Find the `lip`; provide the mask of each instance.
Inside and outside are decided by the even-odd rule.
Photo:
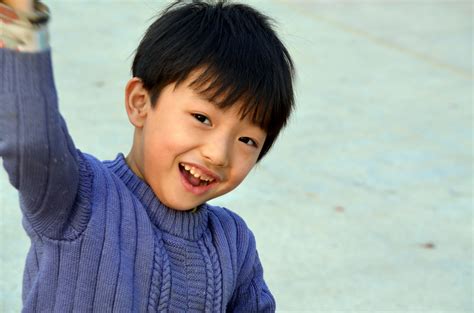
[[[215,184],[220,181],[220,177],[214,173],[198,165],[191,163],[184,162],[180,162],[180,164],[184,164],[197,168],[201,171],[206,175],[214,179],[214,181],[213,181],[207,185],[201,186],[194,186],[188,182],[188,181],[183,173],[180,168],[180,166],[178,166],[178,170],[181,178],[181,181],[186,190],[198,196],[202,195],[207,192],[214,187]]]

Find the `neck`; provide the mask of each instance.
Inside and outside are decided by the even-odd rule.
[[[149,217],[155,226],[165,232],[184,239],[191,240],[198,240],[202,235],[207,226],[208,212],[207,205],[204,204],[187,211],[179,211],[168,207],[161,202],[155,195],[153,191],[147,183],[134,173],[123,155],[120,153],[114,161],[106,162],[106,164],[123,182],[127,187],[138,199],[146,210]]]

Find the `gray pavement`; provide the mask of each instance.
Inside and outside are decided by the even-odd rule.
[[[295,60],[298,71],[297,90],[297,109],[291,123],[274,149],[236,192],[212,201],[238,211],[254,230],[267,281],[277,300],[279,312],[473,312],[473,212],[472,21],[473,11],[470,1],[403,0],[357,1],[281,1],[247,1],[278,20],[278,28]],[[132,133],[123,108],[123,89],[128,78],[132,52],[160,4],[153,1],[57,1],[49,1],[53,16],[51,28],[55,70],[61,108],[77,146],[104,159],[113,159],[117,152],[128,152]],[[16,312],[20,310],[21,279],[28,241],[22,229],[16,192],[9,186],[5,173],[0,170],[0,312]]]

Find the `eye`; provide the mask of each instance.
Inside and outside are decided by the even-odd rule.
[[[192,116],[201,123],[208,125],[211,125],[211,121],[204,115],[197,113],[193,113]]]
[[[256,141],[248,137],[240,137],[239,140],[240,141],[250,146],[252,146],[256,148],[258,147],[258,145]]]

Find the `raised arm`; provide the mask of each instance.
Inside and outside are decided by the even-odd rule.
[[[64,122],[58,110],[57,99],[52,70],[50,53],[44,31],[47,14],[46,8],[36,3],[36,10],[43,10],[43,13],[27,11],[32,7],[33,2],[24,0],[4,1],[0,5],[0,48],[0,76],[0,155],[12,185],[19,190],[22,210],[29,223],[36,232],[54,238],[59,237],[66,223],[70,221],[79,184],[79,158]],[[5,5],[7,2],[16,9]]]

